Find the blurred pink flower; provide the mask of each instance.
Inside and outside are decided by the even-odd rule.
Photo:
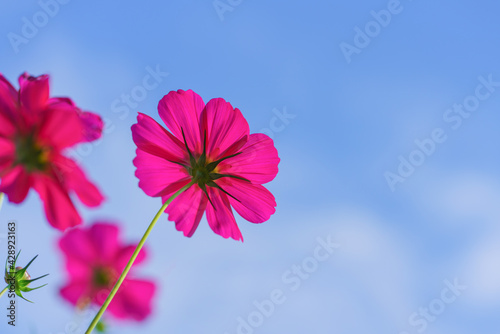
[[[249,134],[249,126],[240,111],[221,98],[212,99],[205,105],[201,97],[191,90],[185,91],[172,91],[161,100],[158,107],[160,117],[167,126],[170,132],[165,129],[149,116],[139,113],[138,123],[132,126],[133,139],[137,147],[134,164],[137,168],[135,175],[139,178],[139,187],[149,196],[162,197],[163,202],[180,189],[190,183],[195,182],[191,187],[175,199],[166,209],[170,220],[175,222],[177,229],[189,237],[193,235],[205,211],[209,225],[214,232],[226,238],[230,237],[236,240],[244,241],[232,211],[232,207],[244,218],[253,223],[261,223],[269,219],[275,212],[276,203],[274,197],[262,184],[269,182],[277,176],[279,160],[278,153],[271,138],[263,134]]]
[[[32,77],[25,73],[19,77],[20,88],[18,92],[0,73],[0,191],[6,194],[10,202],[21,203],[26,197],[31,187],[36,190],[43,202],[47,218],[51,225],[61,230],[80,224],[81,219],[68,193],[75,192],[79,199],[87,206],[94,207],[101,204],[103,197],[97,187],[87,179],[84,173],[76,163],[62,154],[63,150],[82,142],[95,140],[101,136],[103,123],[98,115],[88,112],[83,112],[68,98],[49,98],[49,76]]]
[[[137,244],[123,245],[119,239],[119,226],[110,223],[98,222],[87,228],[78,228],[70,230],[59,239],[59,246],[65,256],[66,269],[69,275],[69,282],[60,291],[62,297],[79,308],[83,308],[92,304],[101,306],[122,272],[135,249]],[[156,290],[155,284],[149,280],[135,279],[127,277],[110,304],[108,310],[115,318],[142,321],[150,315],[152,310],[152,299]],[[146,259],[144,248],[139,254],[131,270]]]

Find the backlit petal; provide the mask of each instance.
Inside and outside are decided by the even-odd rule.
[[[214,232],[225,238],[229,238],[230,237],[234,239],[243,241],[243,238],[234,218],[227,195],[221,192],[220,190],[208,187],[207,190],[214,207],[209,203],[207,206],[207,218],[209,225]]]
[[[191,90],[185,91],[180,90],[169,92],[159,103],[158,108],[159,114],[163,121],[169,129],[179,140],[183,141],[182,131],[183,129],[190,150],[201,153],[202,145],[202,138],[200,135],[200,115],[205,105],[201,97]]]

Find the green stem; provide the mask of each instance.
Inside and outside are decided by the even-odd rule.
[[[0,192],[0,210],[1,210],[3,202],[5,195],[3,192]]]
[[[136,248],[132,256],[129,261],[118,280],[113,288],[102,306],[90,325],[85,334],[90,334],[93,330],[116,294],[128,273],[142,248],[155,225],[158,220],[169,204],[177,197],[195,183],[192,182],[185,186],[169,198],[163,205],[153,219],[139,243]]]
[[[5,287],[0,293],[0,297],[2,297],[4,293],[8,290],[9,286]]]

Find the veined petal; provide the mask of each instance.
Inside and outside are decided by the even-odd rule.
[[[176,229],[183,232],[185,236],[190,237],[193,235],[198,226],[207,206],[207,200],[206,196],[196,183],[172,201],[165,211],[168,215],[168,219],[175,222]],[[166,201],[167,197],[164,197],[164,202]]]
[[[247,122],[239,110],[232,107],[232,105],[221,98],[217,98],[209,101],[205,107],[201,116],[201,134],[207,133],[207,154],[213,161],[235,153],[244,145],[248,139],[249,131],[249,127]]]
[[[71,227],[81,224],[81,219],[68,194],[61,184],[47,175],[41,174],[34,178],[34,188],[38,193],[44,204],[45,213],[50,224],[56,228],[63,231],[70,227]]]
[[[207,189],[208,195],[213,203],[214,207],[210,204],[208,204],[206,210],[207,214],[207,218],[209,225],[214,232],[225,238],[229,238],[230,237],[234,239],[243,241],[243,238],[234,218],[227,195],[220,191],[220,190],[209,187]]]
[[[190,177],[186,169],[179,165],[168,161],[162,158],[137,149],[136,151],[137,157],[132,161],[137,168],[135,174],[139,181],[139,187],[148,195],[154,197],[162,196],[177,191],[185,185],[189,183]]]
[[[137,120],[138,122],[132,126],[132,134],[134,142],[140,150],[173,162],[183,163],[188,160],[188,154],[185,149],[183,143],[176,138],[149,116],[138,112]]]
[[[26,197],[32,185],[33,180],[31,176],[22,166],[18,165],[12,169],[3,176],[2,177],[0,185],[0,192],[5,193],[8,197],[9,201],[18,204],[22,202]]]
[[[89,207],[95,207],[100,205],[103,201],[104,197],[96,186],[88,180],[85,174],[77,164],[72,160],[61,155],[57,155],[53,157],[52,161],[56,167],[55,172],[63,184],[65,184],[66,188],[74,191],[82,203]]]
[[[193,152],[201,153],[202,147],[202,138],[200,134],[200,116],[205,105],[201,97],[191,90],[185,91],[179,90],[177,91],[172,91],[163,97],[158,106],[159,115],[168,128],[179,140],[183,140],[182,131],[184,132],[188,146]]]
[[[261,223],[267,221],[271,215],[275,213],[276,202],[274,197],[271,192],[261,185],[256,184],[252,184],[248,182],[236,179],[230,179],[225,178],[217,181],[218,184],[238,200],[229,197],[229,201],[241,217],[253,223]]]
[[[219,166],[219,173],[224,174],[229,174],[239,176],[249,180],[255,184],[263,184],[272,181],[276,176],[278,172],[278,165],[280,161],[277,151],[271,138],[264,134],[251,134],[248,141],[240,151],[241,153],[222,162]]]
[[[34,116],[44,111],[46,103],[49,97],[49,75],[42,75],[38,77],[34,77],[24,72],[19,78],[19,82],[20,88],[19,92],[20,96],[20,101],[23,107],[28,111],[30,115]]]

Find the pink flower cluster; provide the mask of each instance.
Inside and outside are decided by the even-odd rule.
[[[33,77],[25,73],[19,77],[18,90],[0,74],[0,193],[5,193],[9,201],[16,204],[23,202],[32,188],[37,192],[43,204],[47,221],[55,228],[64,232],[59,241],[59,247],[64,255],[68,282],[60,291],[61,297],[77,307],[101,306],[136,249],[136,244],[123,244],[120,239],[120,225],[106,222],[98,222],[90,226],[78,227],[83,221],[74,204],[74,196],[87,207],[98,207],[104,198],[100,190],[91,182],[78,164],[63,154],[65,150],[81,143],[97,140],[102,136],[103,122],[99,115],[79,109],[71,99],[62,97],[50,97],[48,75]],[[263,134],[250,134],[249,125],[240,111],[220,97],[205,104],[201,97],[192,91],[177,90],[169,93],[159,102],[158,114],[169,130],[165,129],[150,116],[140,113],[132,129],[133,140],[137,146],[134,163],[140,188],[149,196],[158,197],[165,203],[175,194],[175,198],[165,211],[178,230],[188,237],[193,235],[204,214],[212,230],[223,237],[244,241],[234,216],[233,209],[243,218],[253,223],[264,223],[275,213],[276,202],[274,196],[263,185],[276,177],[280,160],[272,139]],[[115,318],[142,321],[151,314],[156,285],[150,280],[127,277],[109,306],[109,311]],[[146,254],[143,249],[135,260],[134,267],[144,261]]]

